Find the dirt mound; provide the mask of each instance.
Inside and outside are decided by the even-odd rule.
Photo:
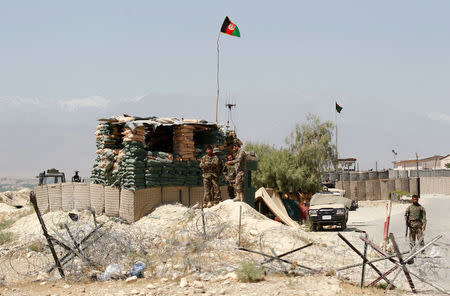
[[[19,207],[29,204],[29,195],[31,190],[29,189],[23,189],[19,191],[11,191],[1,192],[0,195],[0,202],[14,207],[18,206]]]

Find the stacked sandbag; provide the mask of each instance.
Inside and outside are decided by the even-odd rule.
[[[119,147],[121,141],[120,125],[114,125],[108,122],[104,123],[100,123],[97,127],[95,134],[96,138],[96,145],[98,150],[107,148],[108,149],[115,149]]]
[[[116,155],[120,152],[117,148],[116,150],[105,148],[105,149],[101,149],[100,153],[101,153],[98,157],[98,161],[94,167],[92,171],[91,177],[92,179],[92,183],[96,184],[111,185],[116,181],[118,172],[114,172],[114,167]]]
[[[121,146],[121,126],[112,124],[108,122],[99,124],[95,133],[96,138],[97,156],[91,174],[91,179],[92,183],[97,184],[111,185],[116,183],[118,171],[113,172],[115,161],[115,156],[119,153]]]
[[[146,181],[146,187],[148,188],[153,187],[157,187],[162,186],[160,182],[163,164],[161,161],[156,160],[152,158],[147,158],[146,163],[145,177]],[[149,154],[153,154],[150,151]]]
[[[173,178],[175,174],[175,165],[171,162],[166,162],[168,163],[163,163],[163,164],[161,172],[160,182],[161,186],[168,186],[173,185],[172,177]]]
[[[134,128],[136,129],[130,129],[129,127],[125,127],[122,132],[123,139],[121,140],[124,142],[135,142],[133,141],[142,142],[144,145],[145,143],[145,137],[146,133],[144,125],[139,127]]]
[[[220,149],[222,153],[227,153],[228,149],[229,142],[228,144],[227,138],[224,132],[220,129],[212,129],[208,130],[196,134],[195,151],[195,159],[200,159],[204,154],[206,145],[209,144]]]
[[[58,184],[49,184],[48,187],[49,211],[57,211],[62,210],[62,190],[61,183],[56,183]]]
[[[186,161],[195,159],[194,133],[194,125],[180,125],[174,127],[173,150],[174,154],[178,154],[180,156],[181,160]]]
[[[175,186],[184,186],[186,181],[187,171],[187,164],[186,162],[182,162],[176,161],[177,162],[173,162],[173,175],[171,179],[170,185]]]
[[[144,146],[143,142],[139,141],[125,141],[123,145],[124,145],[124,154],[120,162],[119,172],[120,184],[122,188],[133,190],[142,189],[146,187],[145,172],[147,153]]]
[[[185,185],[188,186],[201,186],[202,184],[202,172],[199,166],[199,162],[194,160],[193,160],[186,163],[186,168]]]

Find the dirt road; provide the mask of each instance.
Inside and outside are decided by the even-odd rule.
[[[425,243],[440,234],[444,235],[435,246],[431,246],[425,253],[425,257],[433,257],[435,262],[439,262],[441,266],[438,268],[423,268],[422,275],[437,282],[446,289],[450,289],[450,283],[448,280],[450,277],[450,268],[448,263],[450,262],[450,221],[449,217],[450,211],[450,196],[436,195],[425,195],[419,201],[425,208],[427,212],[427,228],[425,234]],[[385,215],[384,201],[378,203],[366,204],[362,203],[363,206],[349,216],[349,228],[355,228],[366,231],[375,242],[380,245],[383,240],[383,234]],[[394,203],[392,208],[390,230],[395,236],[401,250],[406,252],[409,248],[409,240],[405,235],[405,229],[404,212],[408,204]],[[416,261],[413,268],[419,269],[421,265],[426,267],[430,258],[419,258]]]

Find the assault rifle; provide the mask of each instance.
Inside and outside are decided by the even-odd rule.
[[[409,214],[405,216],[405,222],[406,228],[405,233],[405,237],[408,237],[408,232],[410,224],[409,221]]]

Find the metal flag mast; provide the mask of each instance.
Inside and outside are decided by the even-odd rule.
[[[337,104],[337,101],[335,101],[334,109],[335,117],[335,132],[336,150],[336,172],[338,169],[339,162],[338,145],[338,132],[337,117],[337,113],[338,113],[336,108]]]
[[[218,123],[218,110],[220,91],[219,73],[220,67],[220,42],[219,44],[220,38],[220,34],[222,33],[227,34],[233,36],[240,37],[240,33],[238,27],[232,22],[230,20],[227,15],[219,31],[217,39],[217,78],[216,76],[217,82],[216,104],[216,123]]]
[[[217,78],[216,76],[217,84],[216,102],[216,123],[218,123],[218,113],[219,95],[219,91],[220,87],[219,80],[219,65],[220,51],[219,44],[220,34],[221,32],[219,31],[217,39]]]

